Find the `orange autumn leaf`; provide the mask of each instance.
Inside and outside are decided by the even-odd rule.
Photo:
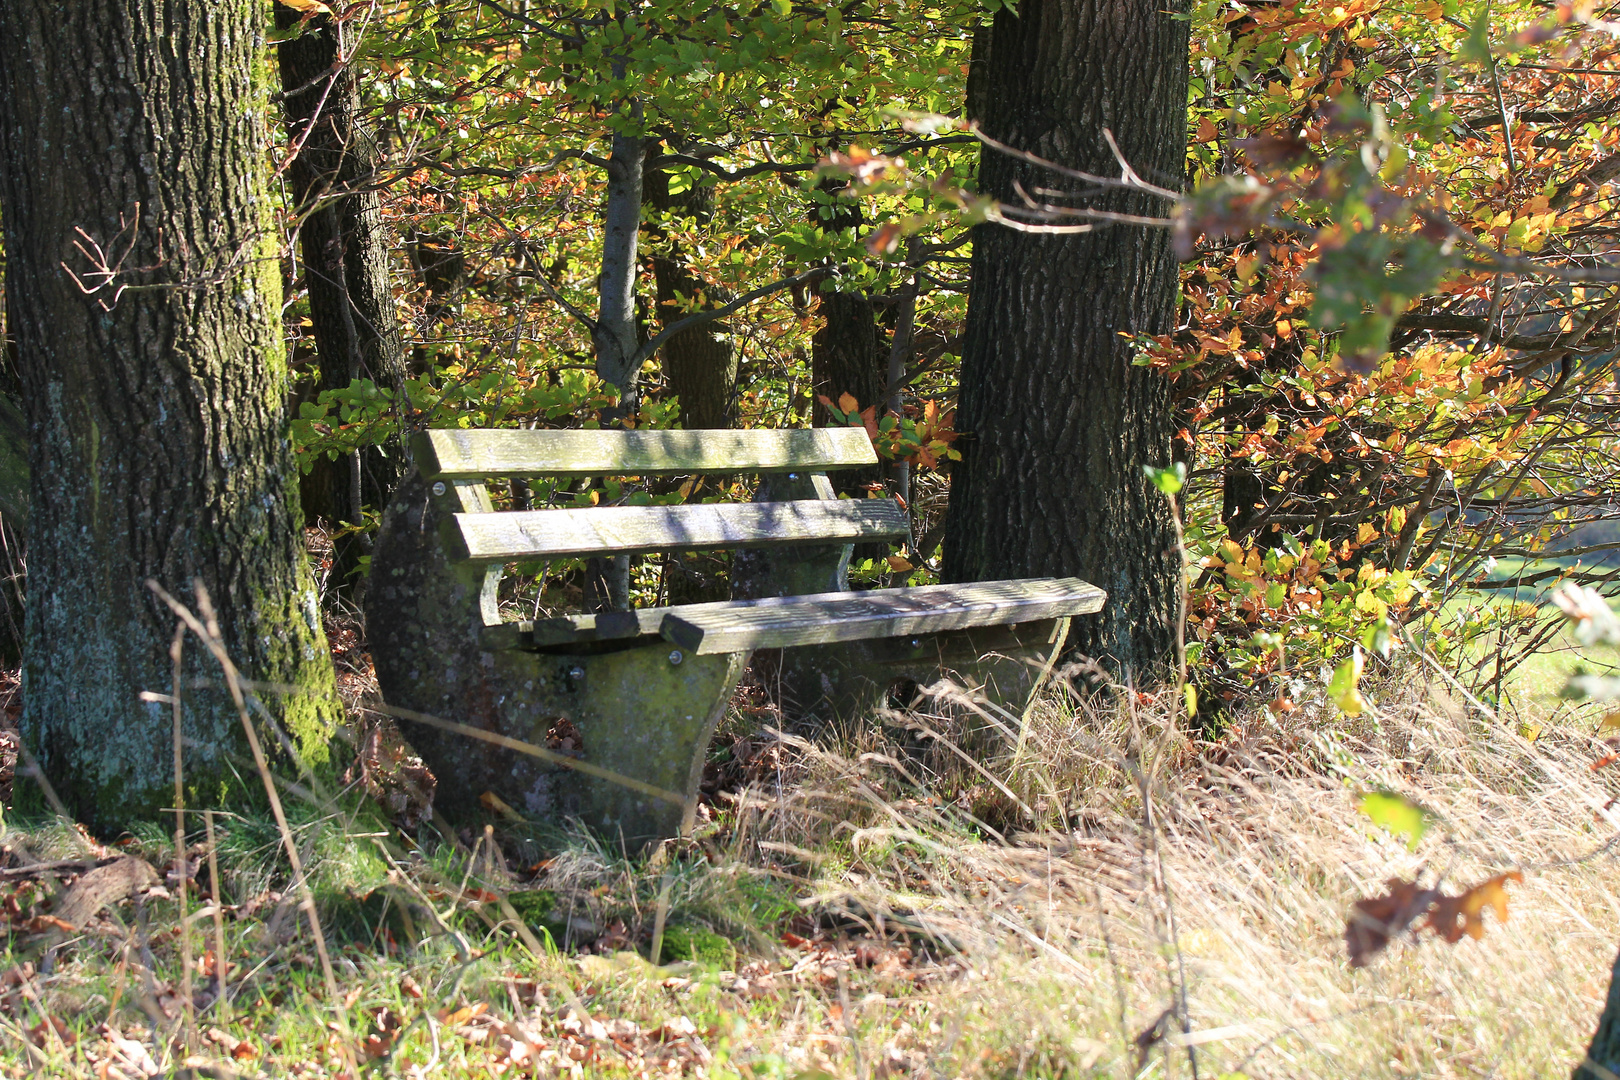
[[[902,231],[899,224],[891,222],[882,226],[869,235],[864,243],[870,254],[877,255],[895,252]]]
[[[1523,884],[1523,875],[1516,870],[1484,880],[1457,897],[1440,897],[1425,924],[1449,943],[1456,944],[1464,934],[1477,940],[1484,935],[1483,911],[1488,907],[1496,913],[1498,923],[1505,923],[1508,914],[1506,886],[1507,881]]]

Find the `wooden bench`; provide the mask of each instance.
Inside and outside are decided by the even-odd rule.
[[[420,433],[411,442],[416,469],[400,486],[385,513],[373,552],[367,607],[369,636],[382,695],[395,712],[439,719],[401,722],[407,736],[439,778],[438,801],[449,812],[505,804],[531,820],[577,816],[589,827],[633,847],[690,830],[708,743],[740,677],[756,652],[772,660],[771,673],[803,711],[852,713],[878,705],[896,680],[931,681],[944,667],[1019,705],[1036,669],[1062,642],[1070,616],[1098,611],[1105,593],[1079,579],[1035,579],[851,592],[846,579],[852,544],[905,538],[908,515],[893,499],[838,499],[825,473],[877,463],[870,441],[859,428],[806,430],[694,431],[588,431],[442,430]],[[497,608],[497,587],[507,562],[705,549],[732,549],[732,600],[506,623]],[[755,502],[495,511],[485,481],[495,478],[667,477],[705,474],[760,474]],[[512,749],[514,738],[574,762],[572,769]]]

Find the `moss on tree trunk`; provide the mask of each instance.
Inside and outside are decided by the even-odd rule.
[[[169,707],[139,699],[142,691],[168,692],[174,620],[145,587],[149,577],[189,599],[192,579],[201,579],[215,599],[226,646],[250,678],[295,687],[296,693],[264,696],[305,757],[322,759],[339,709],[301,530],[286,422],[287,366],[279,319],[281,281],[266,178],[265,11],[255,0],[90,0],[66,6],[44,0],[8,0],[0,6],[0,172],[9,295],[31,443],[31,504],[23,730],[68,808],[93,827],[110,830],[173,800]],[[222,689],[187,689],[188,781],[198,799],[227,797],[245,758],[239,721]],[[188,675],[218,683],[218,670],[195,641],[186,648]],[[97,276],[90,243],[105,251],[110,279]]]

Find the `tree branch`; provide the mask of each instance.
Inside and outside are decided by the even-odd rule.
[[[654,168],[672,165],[685,165],[699,168],[726,181],[734,181],[764,173],[787,174],[812,172],[821,166],[819,162],[801,163],[760,162],[730,170],[700,155],[677,153],[668,153],[649,160],[648,166]],[[976,141],[972,136],[961,135],[910,141],[881,151],[880,156],[891,156],[939,146],[969,143]]]
[[[743,294],[724,306],[693,313],[668,326],[643,344],[637,351],[630,366],[633,370],[650,357],[670,339],[683,331],[721,319],[758,299],[809,280],[817,275],[825,272],[823,268],[817,267],[774,282]]]

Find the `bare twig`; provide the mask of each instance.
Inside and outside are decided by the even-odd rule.
[[[221,668],[277,824],[321,965],[329,1001],[344,1039],[342,1045],[345,1055],[349,1052],[350,1029],[311,889],[266,758],[250,716],[238,671],[224,645],[207,590],[200,578],[194,582],[194,592],[203,615],[202,620],[150,578],[146,585],[208,648]]]
[[[215,941],[214,956],[215,971],[214,978],[215,995],[213,1006],[222,1013],[228,1012],[229,1003],[227,994],[229,966],[221,898],[216,836],[213,810],[207,808],[204,812],[205,834],[210,880],[210,888]]]
[[[183,648],[186,629],[184,623],[177,623],[169,651],[172,667],[173,752],[175,800],[175,862],[178,909],[178,928],[182,967],[181,991],[184,1040],[189,1054],[194,1045],[195,1027],[195,1014],[192,983],[192,960],[190,926],[187,920],[188,868],[185,822],[183,771],[183,678],[182,674]]]

